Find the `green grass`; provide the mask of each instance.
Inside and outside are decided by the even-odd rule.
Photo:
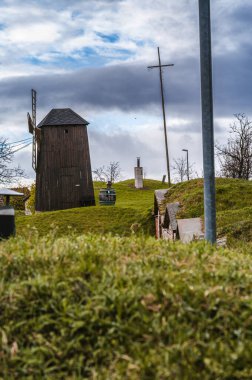
[[[228,235],[230,244],[239,247],[235,249],[224,249],[198,242],[185,245],[157,240],[147,235],[153,234],[154,225],[152,215],[154,189],[167,188],[158,181],[146,180],[144,190],[135,190],[132,179],[115,184],[117,199],[115,207],[100,206],[41,213],[25,217],[20,212],[17,217],[17,237],[0,243],[0,380],[164,380],[252,380],[252,283],[251,279],[252,233],[252,182],[217,178],[217,217],[219,235]],[[181,205],[180,217],[203,216],[203,180],[193,180],[172,186],[166,202],[180,201]],[[96,200],[102,183],[95,183]]]
[[[25,216],[20,212],[17,216],[17,235],[29,236],[31,230],[36,229],[40,235],[46,235],[52,229],[56,229],[58,236],[65,235],[73,231],[78,234],[89,233],[103,234],[110,233],[114,235],[129,236],[133,228],[135,232],[147,235],[154,235],[154,223],[152,215],[154,190],[168,187],[157,180],[145,180],[145,188],[141,190],[135,189],[133,180],[125,180],[114,185],[117,195],[116,206],[99,206],[98,196],[99,190],[105,184],[94,181],[96,202],[97,206],[93,207],[64,210],[60,211],[39,213],[31,216]],[[252,194],[252,181],[216,178],[217,226],[218,236],[228,235],[228,245],[234,245],[252,241],[252,208],[251,204]],[[203,179],[197,179],[173,185],[170,189],[165,202],[179,201],[181,206],[178,216],[184,218],[203,216]]]
[[[168,188],[168,185],[156,180],[147,180],[149,179],[144,180],[144,189],[135,189],[134,184],[134,180],[133,179],[122,181],[113,185],[113,188],[115,188],[117,196],[116,207],[131,208],[142,211],[146,211],[146,209],[153,207],[154,197],[154,190],[159,189],[163,189]],[[98,204],[98,199],[99,189],[105,185],[100,182],[94,182],[94,186],[97,206]]]
[[[217,211],[235,210],[251,206],[252,194],[252,181],[241,180],[237,179],[217,178],[216,181],[216,205]],[[203,179],[195,179],[188,182],[184,182],[174,185],[171,187],[167,196],[167,202],[179,201],[181,206],[179,215],[184,218],[188,218],[201,216],[204,212],[203,203]]]
[[[57,238],[52,235],[41,238],[36,235],[29,237],[12,239],[0,244],[0,379],[17,380],[67,379],[118,380],[243,380],[252,378],[252,310],[251,249],[229,250],[217,249],[201,242],[187,245],[169,243],[152,238],[138,237],[123,238],[119,237],[86,235]]]
[[[218,236],[227,235],[230,243],[234,244],[234,243],[238,244],[242,241],[247,242],[252,240],[252,181],[248,181],[236,179],[216,178],[216,199],[217,221]],[[203,199],[203,179],[196,179],[190,181],[177,184],[171,187],[165,201],[167,203],[175,202],[176,201],[180,202],[180,210],[177,217],[184,218],[203,217],[204,212]]]
[[[86,233],[90,232],[99,234],[110,233],[124,236],[131,235],[132,225],[135,225],[135,229],[148,234],[154,234],[154,224],[151,213],[154,200],[154,190],[160,188],[166,188],[168,185],[163,185],[160,181],[148,180],[144,180],[144,189],[134,189],[134,180],[127,180],[114,185],[117,196],[116,206],[99,206],[98,196],[100,187],[104,187],[104,183],[94,182],[95,195],[97,206],[93,207],[71,209],[51,212],[38,213],[31,216],[17,215],[17,234],[25,236],[29,235],[31,229],[36,229],[40,235],[45,235],[52,229],[56,228],[58,235],[67,235],[71,229],[78,234]]]

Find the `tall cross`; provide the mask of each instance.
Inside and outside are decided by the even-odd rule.
[[[166,118],[165,110],[164,93],[163,88],[162,69],[163,67],[167,67],[174,66],[174,64],[161,64],[160,51],[158,46],[158,54],[159,64],[157,65],[152,66],[148,66],[149,69],[158,68],[159,68],[160,80],[161,91],[162,107],[163,117],[164,131],[165,139],[166,159],[167,167],[168,179],[168,183],[169,187],[171,185],[170,172],[169,158],[168,149],[167,133]]]

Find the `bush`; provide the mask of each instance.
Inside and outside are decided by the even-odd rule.
[[[27,207],[31,212],[32,213],[36,212],[35,211],[35,191],[36,193],[35,183],[33,183],[30,188],[30,197],[27,201]]]
[[[12,197],[10,199],[10,203],[14,208],[15,210],[24,211],[25,209],[25,207],[24,198],[30,195],[30,191],[29,187],[20,185],[17,187],[11,189],[13,190],[24,194],[24,196]]]

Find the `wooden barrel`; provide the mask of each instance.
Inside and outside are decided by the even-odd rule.
[[[101,188],[99,194],[99,201],[100,205],[115,205],[116,199],[116,193],[114,189],[112,188]]]

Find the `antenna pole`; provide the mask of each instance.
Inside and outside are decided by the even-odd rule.
[[[36,92],[33,88],[31,91],[32,99],[32,120],[34,125],[33,134],[33,138],[32,157],[32,166],[35,171],[36,171],[37,165],[37,153],[36,134],[36,129],[35,131],[36,125],[36,107],[37,99]]]
[[[35,95],[37,95],[35,90],[33,89],[31,90],[32,98],[32,118],[35,128],[36,126],[36,108],[37,98],[36,100],[37,96]]]
[[[170,173],[169,156],[168,150],[167,131],[166,119],[165,106],[164,95],[163,86],[162,69],[163,67],[167,67],[174,66],[174,64],[167,64],[163,65],[161,64],[160,51],[159,47],[157,48],[158,52],[158,56],[159,64],[155,66],[148,66],[149,69],[158,68],[159,68],[160,83],[161,93],[162,108],[163,118],[164,131],[165,139],[166,162],[167,166],[168,182],[169,188],[171,185]]]

